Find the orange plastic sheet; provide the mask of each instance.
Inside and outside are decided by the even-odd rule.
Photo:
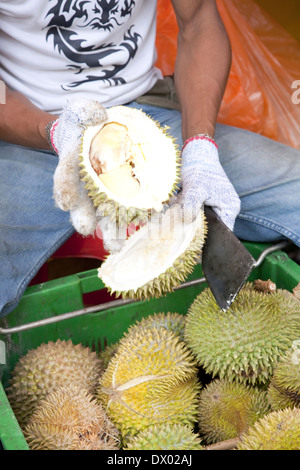
[[[300,148],[300,43],[295,39],[268,14],[252,0],[217,0],[219,11],[231,41],[232,51],[232,65],[226,89],[218,117],[219,122],[239,127],[253,131],[296,148]],[[161,68],[164,75],[173,74],[177,45],[176,39],[178,28],[170,0],[158,0],[157,46],[158,52],[157,66]]]

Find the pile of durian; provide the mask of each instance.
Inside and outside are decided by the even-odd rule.
[[[132,325],[117,343],[97,353],[82,345],[62,340],[41,345],[20,358],[12,373],[7,395],[31,450],[201,450],[222,448],[240,450],[300,450],[300,301],[294,296],[279,288],[271,293],[258,291],[254,283],[248,283],[240,292],[234,302],[226,313],[219,309],[209,289],[205,288],[194,300],[185,314],[166,312],[153,313]]]

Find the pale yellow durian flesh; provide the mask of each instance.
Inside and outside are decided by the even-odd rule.
[[[160,212],[176,190],[179,179],[179,156],[177,147],[171,137],[153,120],[142,111],[124,106],[115,106],[107,110],[108,119],[97,126],[88,126],[83,134],[80,156],[81,176],[89,195],[97,208],[102,209],[103,215],[111,215],[111,219],[116,219],[116,212],[121,211],[123,215],[130,214],[125,222],[129,223],[136,217],[147,218],[152,211]]]

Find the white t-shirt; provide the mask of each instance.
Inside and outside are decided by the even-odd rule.
[[[156,0],[0,0],[0,77],[9,87],[22,93],[40,108],[52,113],[59,113],[67,101],[82,97],[97,99],[106,107],[130,102],[150,89],[162,73],[154,66],[156,59],[155,43],[156,29]]]

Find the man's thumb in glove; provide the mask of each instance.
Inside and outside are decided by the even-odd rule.
[[[86,192],[82,186],[78,195],[77,205],[70,211],[71,220],[72,224],[77,232],[84,236],[86,236],[94,234],[97,225],[97,221],[95,208],[92,202],[86,193]]]

